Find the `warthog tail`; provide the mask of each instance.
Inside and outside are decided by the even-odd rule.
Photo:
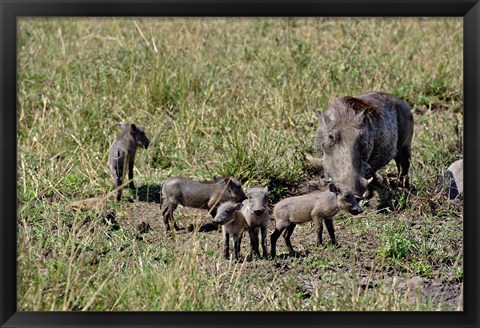
[[[163,202],[163,181],[160,185],[160,196],[159,194],[160,199],[159,200],[160,208],[162,208]]]

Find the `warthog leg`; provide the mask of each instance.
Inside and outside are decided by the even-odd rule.
[[[116,200],[119,201],[120,201],[122,193],[122,186],[121,188],[122,182],[122,177],[117,177],[115,180],[116,196]]]
[[[177,225],[174,221],[173,214],[178,205],[179,204],[171,203],[170,204],[166,204],[164,209],[162,212],[163,217],[165,226],[165,228],[167,232],[171,230],[170,223],[170,221],[174,222],[174,228],[175,230],[179,230],[178,226]]]
[[[328,231],[329,235],[331,239],[331,243],[335,245],[337,243],[336,240],[334,232],[333,219],[331,218],[326,218],[328,219],[324,219],[325,224]]]
[[[267,231],[267,227],[263,226],[259,229],[261,229],[261,239],[263,255],[264,258],[268,258],[267,246],[266,237]]]
[[[319,246],[323,244],[322,238],[323,230],[323,223],[321,218],[318,218],[313,221],[315,221],[315,225],[317,236],[317,245],[319,245]]]
[[[259,228],[255,228],[253,229],[249,229],[248,231],[250,238],[251,248],[251,252],[252,256],[254,254],[259,257],[260,257],[259,248],[258,229]]]
[[[135,186],[133,180],[133,176],[134,160],[132,159],[131,158],[128,164],[128,177],[130,181],[129,184],[129,188],[131,189],[135,189]]]
[[[293,256],[295,255],[295,252],[291,243],[291,239],[290,239],[296,225],[295,223],[290,223],[290,224],[286,229],[286,231],[284,237],[285,242],[289,250],[290,255]]]
[[[276,257],[276,243],[281,234],[285,229],[285,227],[283,227],[280,229],[276,228],[274,232],[272,233],[270,237],[271,242],[271,257],[274,258]]]
[[[234,259],[237,260],[239,259],[240,248],[242,236],[241,234],[239,235],[233,235],[234,243]]]
[[[399,150],[395,158],[394,159],[396,163],[399,174],[400,185],[403,187],[408,188],[409,183],[408,182],[408,178],[405,177],[409,174],[408,173],[410,164],[411,155],[411,151],[410,147],[406,146]]]
[[[226,233],[224,235],[224,257],[225,259],[229,259],[229,235],[230,234]]]

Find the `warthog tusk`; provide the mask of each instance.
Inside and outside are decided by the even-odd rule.
[[[374,179],[373,177],[372,177],[368,179],[362,178],[361,179],[362,181],[365,186],[369,185]]]
[[[306,160],[314,167],[321,169],[323,169],[323,160],[319,158],[314,157],[310,155],[306,155]]]

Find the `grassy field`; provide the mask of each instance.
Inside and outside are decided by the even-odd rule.
[[[313,310],[317,311],[344,310],[463,310],[463,199],[449,201],[434,192],[436,181],[449,164],[463,155],[463,70],[462,19],[244,19],[224,18],[146,19],[20,19],[18,26],[18,189],[18,311],[41,310],[253,310]],[[305,154],[311,154],[317,125],[315,108],[325,109],[330,99],[374,90],[390,92],[407,102],[413,109],[415,126],[409,191],[393,188],[384,195],[389,210],[379,211],[371,205],[360,217],[339,213],[334,222],[340,247],[316,247],[313,224],[297,227],[291,241],[305,256],[288,258],[283,238],[279,238],[276,260],[248,259],[249,241],[245,235],[241,262],[223,260],[221,234],[180,232],[172,239],[166,237],[158,202],[159,183],[169,176],[182,175],[209,180],[214,174],[237,177],[246,187],[269,186],[272,205],[281,198],[301,193],[319,174],[305,162]],[[74,201],[104,196],[114,188],[108,167],[108,150],[117,133],[120,120],[143,125],[152,143],[148,150],[138,150],[134,179],[138,189],[125,193],[121,203],[111,201],[99,208],[79,210],[71,207]],[[207,212],[178,208],[175,219],[183,227],[208,220]],[[397,172],[393,162],[380,172],[385,178]]]

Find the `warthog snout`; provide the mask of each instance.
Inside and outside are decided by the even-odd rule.
[[[357,204],[358,205],[354,205],[350,208],[349,212],[353,215],[357,215],[363,212],[363,209]]]
[[[361,202],[350,193],[342,193],[342,194],[339,198],[339,202],[340,208],[342,208],[347,211],[351,214],[353,215],[357,215],[363,212],[363,210],[359,203]]]
[[[144,135],[140,135],[138,140],[138,144],[145,149],[148,149],[149,143],[150,145],[150,140],[143,134]]]
[[[329,184],[329,190],[337,195],[337,200],[339,208],[343,210],[348,212],[353,215],[357,215],[363,211],[356,196],[352,192],[348,191],[340,191],[345,187],[341,186],[340,188],[333,184]]]
[[[259,216],[263,214],[264,213],[264,209],[257,209],[255,210],[254,211],[255,215]]]

